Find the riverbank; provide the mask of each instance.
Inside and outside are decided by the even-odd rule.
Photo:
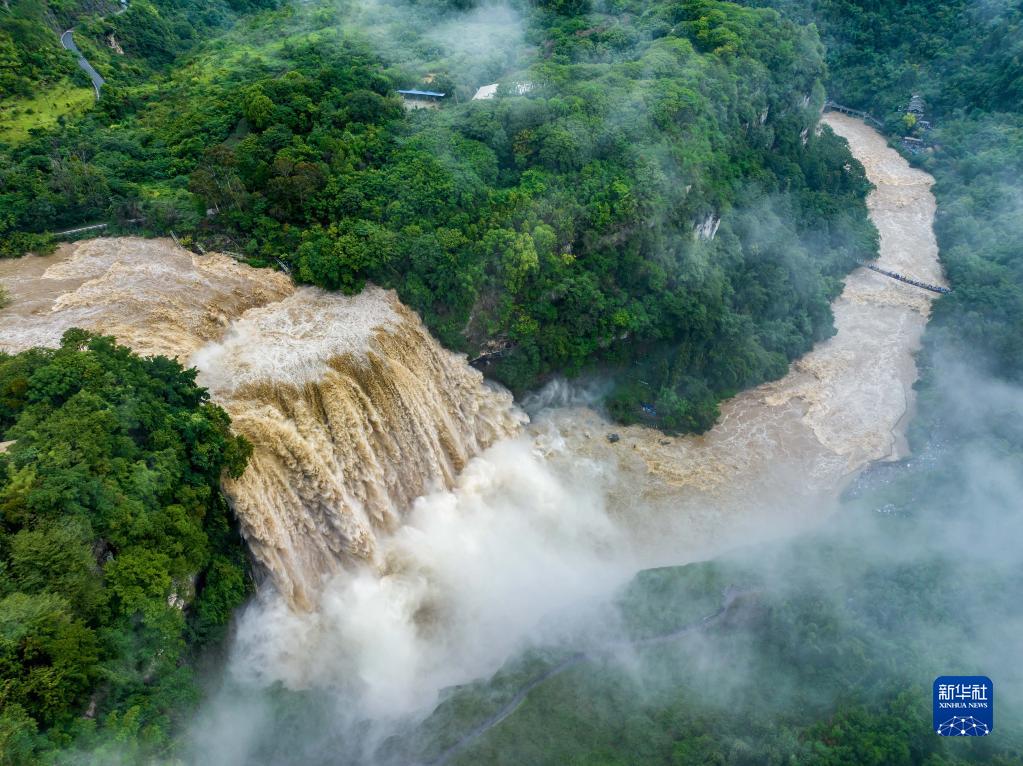
[[[554,460],[561,454],[584,456],[609,465],[616,476],[612,502],[621,523],[636,536],[632,544],[649,553],[649,566],[711,558],[732,547],[755,540],[781,537],[821,522],[853,476],[871,462],[898,459],[906,454],[905,430],[912,410],[917,372],[914,358],[936,294],[895,281],[862,266],[848,275],[843,291],[833,305],[836,333],[793,364],[784,378],[741,393],[723,405],[719,423],[705,435],[670,438],[644,426],[615,427],[590,408],[554,410],[532,427],[540,445],[548,444]],[[847,141],[875,187],[868,199],[870,215],[881,237],[877,266],[945,287],[933,227],[935,207],[931,176],[913,168],[875,130],[848,116],[829,112],[822,121]],[[614,444],[605,437],[612,431],[620,437]]]

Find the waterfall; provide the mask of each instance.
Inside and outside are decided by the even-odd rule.
[[[232,416],[233,427],[255,446],[249,468],[240,479],[226,481],[224,486],[255,559],[293,606],[311,609],[322,580],[347,568],[365,566],[382,571],[376,538],[394,531],[417,496],[451,487],[468,460],[496,441],[517,432],[525,420],[507,392],[489,384],[460,356],[444,350],[393,292],[371,286],[353,298],[308,287],[295,288],[283,274],[248,267],[221,255],[196,256],[164,240],[98,239],[63,248],[55,257],[26,259],[3,275],[12,297],[0,348],[11,353],[36,345],[56,345],[65,329],[76,327],[112,335],[141,354],[165,354],[199,369],[198,380]]]
[[[227,337],[200,350],[193,358],[201,372],[199,379],[231,415],[234,428],[256,446],[249,468],[241,478],[224,485],[254,556],[270,573],[279,589],[301,607],[311,607],[319,581],[347,565],[361,561],[379,570],[377,534],[394,532],[414,500],[425,493],[451,487],[466,462],[492,443],[515,432],[522,421],[507,392],[488,386],[464,358],[443,350],[414,315],[392,293],[371,287],[351,299],[304,287],[280,303],[249,311],[233,323]]]

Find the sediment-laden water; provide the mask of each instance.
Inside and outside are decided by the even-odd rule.
[[[913,404],[914,360],[935,294],[891,279],[862,267],[848,275],[843,292],[833,305],[837,333],[794,363],[786,377],[742,393],[722,405],[721,421],[704,436],[669,439],[645,427],[616,428],[585,407],[558,410],[534,427],[543,443],[545,425],[560,446],[553,455],[585,455],[612,466],[616,479],[610,504],[623,527],[630,530],[649,565],[707,558],[726,548],[785,533],[821,521],[848,480],[871,461],[900,458],[906,450],[903,428]],[[932,226],[935,209],[931,176],[913,168],[872,129],[847,116],[830,112],[823,121],[847,140],[875,188],[868,198],[869,213],[880,234],[879,266],[937,285],[945,285]],[[614,445],[604,437],[612,430],[621,437]]]
[[[230,739],[222,733],[238,723],[228,712],[278,681],[291,688],[329,689],[339,722],[391,718],[429,708],[440,689],[490,673],[528,637],[554,637],[586,601],[607,596],[640,567],[705,559],[726,549],[824,520],[845,482],[870,461],[896,457],[905,450],[902,428],[912,407],[913,361],[934,295],[862,268],[850,274],[834,309],[837,333],[796,363],[783,379],[745,392],[723,405],[721,423],[701,437],[671,438],[642,427],[616,428],[587,407],[563,407],[541,413],[526,431],[508,393],[487,385],[461,358],[443,350],[393,294],[373,287],[353,298],[293,286],[283,275],[246,268],[223,256],[193,256],[166,241],[95,239],[47,257],[0,262],[0,277],[14,300],[1,314],[0,349],[56,344],[62,331],[72,325],[115,335],[138,351],[173,355],[199,368],[199,378],[257,449],[245,477],[226,486],[248,542],[269,577],[258,599],[241,615],[225,692],[204,714],[198,749],[207,763],[246,763],[248,745],[273,728],[272,712],[246,709],[245,731]],[[853,119],[829,114],[825,122],[846,138],[876,187],[868,206],[881,236],[880,266],[932,283],[944,284],[931,225],[935,208],[930,176],[909,167],[876,133]]]
[[[295,288],[284,274],[250,268],[222,255],[195,256],[165,240],[95,239],[63,248],[53,256],[0,262],[0,275],[13,301],[2,313],[1,350],[16,351],[36,345],[53,346],[70,326],[113,335],[140,353],[169,355],[199,369],[199,381],[231,415],[234,429],[248,438],[256,449],[243,477],[224,484],[253,555],[292,606],[312,609],[322,580],[347,568],[366,566],[379,573],[386,566],[377,549],[377,536],[393,533],[417,496],[450,486],[469,459],[494,442],[515,433],[523,419],[506,391],[490,386],[460,357],[444,350],[393,293],[372,287],[354,298],[307,287]]]

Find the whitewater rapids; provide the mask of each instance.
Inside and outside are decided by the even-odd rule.
[[[547,641],[566,628],[579,606],[605,598],[640,568],[710,558],[734,546],[792,532],[825,519],[845,483],[869,462],[902,456],[916,373],[914,359],[934,295],[861,268],[850,274],[834,307],[837,334],[797,361],[783,379],[746,391],[723,405],[720,424],[703,436],[671,439],[648,429],[614,427],[588,406],[548,407],[527,427],[508,393],[489,385],[460,357],[443,350],[392,293],[373,288],[354,298],[293,286],[284,275],[250,269],[220,255],[195,256],[164,241],[107,238],[66,247],[53,257],[0,262],[0,278],[13,297],[1,317],[0,349],[56,344],[63,330],[73,325],[114,335],[140,352],[169,354],[199,368],[199,380],[257,448],[245,477],[225,486],[253,554],[270,575],[270,586],[241,614],[224,691],[199,715],[195,760],[220,764],[252,763],[277,726],[273,704],[257,702],[276,682],[294,690],[326,689],[333,738],[324,761],[366,739],[364,722],[393,720],[430,709],[442,688],[485,676],[531,639]],[[867,203],[881,239],[879,266],[944,285],[932,225],[935,207],[929,175],[913,169],[874,131],[852,119],[830,113],[824,121],[845,138],[876,188]]]
[[[223,255],[195,256],[166,240],[95,239],[62,249],[54,256],[3,262],[0,275],[13,300],[4,312],[0,348],[11,353],[33,346],[55,346],[66,328],[77,327],[112,335],[143,355],[164,354],[199,369],[198,381],[231,416],[233,428],[255,445],[249,467],[240,478],[223,484],[253,555],[291,606],[312,609],[324,579],[360,565],[382,574],[386,565],[378,550],[378,538],[395,532],[416,497],[451,486],[468,460],[493,443],[517,432],[524,418],[506,391],[489,385],[461,357],[444,350],[393,293],[372,286],[353,298],[308,287],[295,288],[284,274],[246,267]]]

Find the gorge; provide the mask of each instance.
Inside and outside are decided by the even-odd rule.
[[[285,276],[242,266],[224,255],[195,256],[160,240],[100,239],[65,247],[55,256],[0,262],[0,276],[11,295],[0,343],[5,352],[54,343],[69,326],[111,334],[140,353],[172,355],[199,369],[199,379],[256,449],[246,473],[224,483],[247,543],[267,578],[259,596],[241,617],[224,687],[210,704],[195,737],[201,762],[250,763],[275,735],[273,716],[251,700],[280,682],[287,689],[324,691],[339,722],[334,738],[348,732],[352,762],[366,758],[393,722],[428,711],[442,689],[493,673],[505,659],[541,635],[548,641],[586,618],[587,605],[605,600],[640,568],[705,559],[748,541],[776,537],[823,522],[845,482],[870,462],[904,455],[903,427],[912,408],[913,358],[934,296],[861,268],[851,274],[834,306],[837,334],[800,359],[785,377],[741,394],[724,405],[720,423],[706,435],[671,438],[641,426],[619,428],[615,444],[604,437],[613,428],[595,409],[572,407],[543,409],[529,425],[510,397],[436,342],[394,294],[371,286],[354,298],[293,285]],[[825,122],[846,139],[876,188],[867,204],[882,238],[879,265],[943,285],[931,223],[935,208],[928,176],[912,168],[871,129],[841,115],[827,115]],[[246,723],[229,738],[222,731],[239,704],[246,705]]]

